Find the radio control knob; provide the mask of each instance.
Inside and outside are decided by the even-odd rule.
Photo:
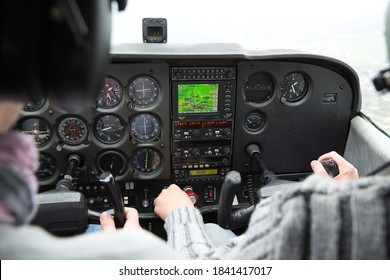
[[[195,156],[200,156],[200,150],[197,148],[193,148],[192,150],[192,154]]]
[[[200,130],[196,129],[195,128],[192,132],[192,135],[195,137],[200,137],[201,135],[201,134]]]
[[[227,158],[223,158],[222,161],[223,165],[228,166],[230,163],[229,159]]]
[[[223,130],[225,136],[227,137],[231,137],[232,136],[232,132],[231,129],[227,128],[225,130],[224,128],[224,132]]]
[[[224,156],[225,155],[230,156],[231,154],[231,148],[227,146],[226,145],[223,149]]]
[[[226,70],[225,74],[227,78],[232,78],[233,76],[233,71],[229,69],[227,70]]]

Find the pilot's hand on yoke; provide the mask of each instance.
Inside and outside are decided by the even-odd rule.
[[[348,180],[355,179],[359,178],[358,171],[352,164],[347,161],[340,155],[336,152],[332,151],[321,156],[318,159],[311,162],[311,167],[314,172],[314,173],[329,176],[322,164],[321,165],[320,161],[327,160],[332,160],[338,165],[339,173],[338,175],[334,177],[335,180],[339,182],[344,180]]]
[[[185,192],[178,186],[172,183],[168,188],[163,189],[159,195],[154,201],[155,206],[154,211],[161,219],[166,220],[170,212],[177,208],[182,207],[194,207],[193,203]]]
[[[126,207],[125,206],[126,220],[125,224],[123,228],[127,230],[136,229],[142,229],[139,223],[138,211],[134,208],[130,208]],[[116,230],[114,219],[112,217],[108,212],[103,212],[100,217],[100,223],[102,227],[103,231],[111,232]]]

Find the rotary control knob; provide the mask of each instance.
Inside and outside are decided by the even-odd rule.
[[[227,128],[226,129],[225,128],[223,132],[226,137],[231,137],[232,136],[232,132],[231,129]]]
[[[197,204],[196,203],[198,199],[198,195],[193,191],[192,187],[188,186],[187,186],[183,188],[183,190],[188,196],[193,204]]]
[[[226,145],[223,149],[223,151],[224,155],[229,156],[231,155],[231,148],[227,146]]]
[[[222,159],[222,162],[224,166],[226,166],[230,165],[230,160],[229,159],[225,157],[225,158]]]
[[[200,156],[200,152],[199,148],[193,148],[192,150],[192,154],[195,156]]]
[[[192,135],[195,137],[200,137],[201,135],[201,134],[200,130],[196,129],[195,128],[192,132]]]

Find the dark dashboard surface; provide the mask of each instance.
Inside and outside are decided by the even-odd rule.
[[[42,191],[51,189],[63,175],[69,156],[76,154],[83,159],[73,188],[84,193],[92,210],[102,210],[110,208],[110,198],[105,186],[98,182],[98,175],[104,171],[110,171],[115,176],[124,197],[125,206],[135,206],[144,218],[154,218],[152,202],[164,186],[174,183],[191,190],[195,195],[196,205],[205,213],[216,209],[222,179],[228,170],[237,170],[243,175],[243,187],[238,196],[238,202],[246,204],[245,186],[256,184],[256,170],[245,150],[248,145],[255,144],[259,147],[263,161],[280,179],[301,180],[310,173],[310,161],[323,153],[333,150],[343,154],[349,128],[349,120],[360,108],[360,95],[358,79],[354,71],[342,62],[329,58],[297,52],[278,51],[262,52],[243,49],[236,45],[215,44],[194,46],[159,44],[136,44],[117,47],[113,50],[104,85],[96,101],[83,111],[76,114],[67,114],[60,111],[47,100],[27,105],[18,123],[18,128],[34,136],[41,154],[40,169],[37,173]]]

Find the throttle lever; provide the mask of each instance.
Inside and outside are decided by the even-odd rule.
[[[319,162],[323,165],[323,166],[327,173],[332,177],[336,177],[339,173],[339,169],[337,164],[334,160],[328,159],[330,160],[323,160]]]
[[[121,195],[119,187],[115,180],[113,176],[110,172],[103,172],[99,177],[99,181],[103,183],[107,184],[111,194],[112,201],[114,213],[114,217],[115,225],[118,228],[123,228],[124,225],[126,220],[126,216],[124,206],[122,195]]]

